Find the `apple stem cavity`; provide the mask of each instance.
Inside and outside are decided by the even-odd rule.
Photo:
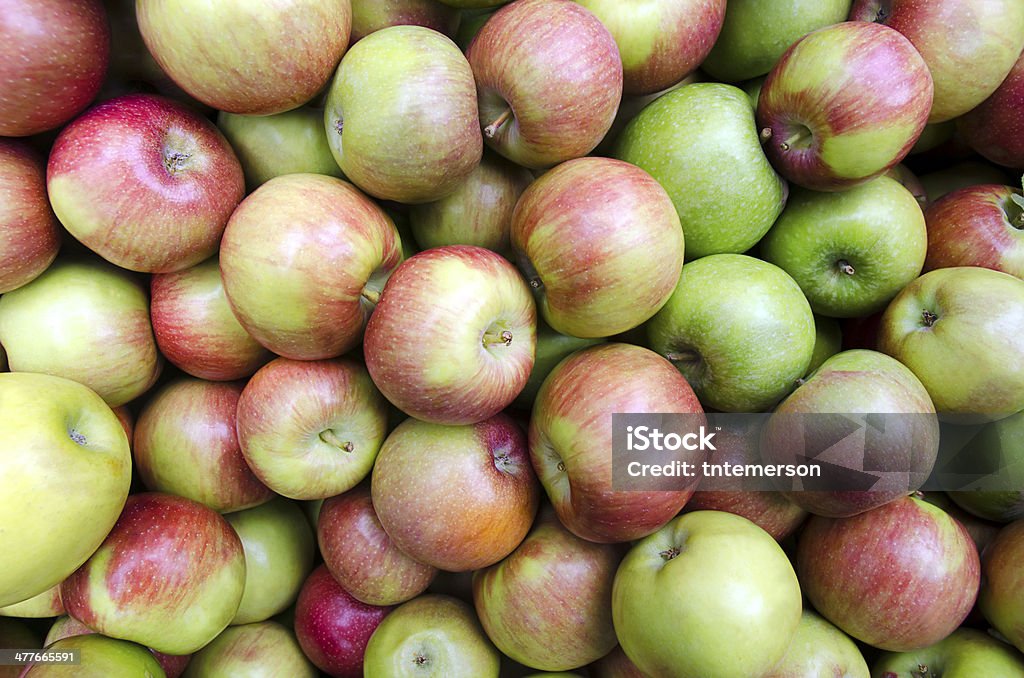
[[[77,444],[83,446],[87,445],[87,440],[85,436],[80,432],[74,429],[70,429],[68,433],[69,438]]]
[[[1010,196],[1011,200],[1007,210],[1007,217],[1013,227],[1019,230],[1024,230],[1024,196],[1015,193]]]
[[[379,302],[381,294],[379,290],[368,288],[364,288],[361,293],[362,298],[367,302],[374,306]]]
[[[164,155],[164,164],[166,169],[172,176],[176,174],[184,168],[187,160],[192,156],[189,154],[178,152],[170,152]]]
[[[354,451],[354,444],[350,441],[344,441],[331,429],[326,429],[319,434],[319,438],[324,442],[343,451],[343,452],[350,453]]]
[[[513,111],[507,106],[497,118],[483,129],[483,134],[489,139],[494,138],[498,131],[511,116]]]
[[[938,319],[938,315],[933,312],[925,309],[922,313],[922,321],[924,326],[929,328],[934,326]]]
[[[694,351],[688,350],[683,350],[681,351],[670,352],[665,355],[666,359],[673,363],[677,363],[681,362],[686,363],[693,363],[700,362],[700,355]]]
[[[681,549],[677,546],[673,546],[668,549],[661,551],[659,555],[666,561],[670,561],[675,558],[681,553]]]
[[[344,120],[340,118],[335,121],[334,126],[336,132],[340,137],[343,133],[344,125]]]
[[[785,152],[797,147],[805,148],[812,137],[810,129],[803,125],[797,125],[796,131],[788,137],[785,141],[780,144],[780,149]]]
[[[489,330],[484,333],[482,341],[484,346],[504,345],[507,346],[511,345],[513,338],[513,333],[509,330],[501,330],[500,332],[495,330]]]
[[[855,274],[855,269],[850,263],[843,259],[840,259],[837,263],[837,267],[840,272],[847,275],[851,276]]]

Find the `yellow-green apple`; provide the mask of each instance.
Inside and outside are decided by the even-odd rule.
[[[766,674],[763,678],[808,678],[812,676],[834,676],[844,678],[870,678],[869,666],[855,643],[845,634],[813,611],[805,609],[796,632],[782,660]]]
[[[901,161],[909,152],[927,123],[933,96],[933,81],[924,60],[908,39],[895,30],[879,24],[857,21],[840,23],[813,31],[790,46],[769,73],[759,96],[757,119],[768,157],[779,172],[793,183],[815,190],[842,190],[876,177]]]
[[[0,294],[15,289],[31,281],[44,271],[55,259],[61,243],[61,229],[51,209],[46,191],[45,164],[39,156],[27,146],[12,140],[0,139],[0,252]]]
[[[623,67],[623,92],[630,95],[655,93],[676,84],[692,72],[704,61],[719,35],[726,13],[726,0],[642,0],[638,2],[624,3],[613,0],[576,0],[579,4],[591,11],[606,26],[618,45]]]
[[[243,171],[229,143],[212,123],[180,103],[155,95],[129,94],[97,105],[65,127],[50,152],[47,170],[47,186],[51,203],[59,220],[75,238],[107,260],[129,270],[160,273],[181,270],[211,257],[216,251],[229,217],[244,195]]]
[[[904,288],[890,304],[883,315],[879,332],[879,348],[909,367],[926,387],[938,412],[970,419],[999,419],[1024,409],[1024,281],[1004,273],[977,267],[953,267],[928,272]]]
[[[929,647],[905,653],[883,653],[876,660],[872,674],[878,678],[900,678],[907,676],[912,678],[938,676],[945,678],[974,678],[980,676],[1002,676],[1019,678],[1024,675],[1024,656],[1005,643],[979,630],[964,627],[956,630],[948,637]]]
[[[929,270],[962,266],[973,266],[989,268],[1024,278],[1024,197],[1019,189],[1003,185],[985,184],[960,189],[946,195],[928,207],[925,213],[928,235],[928,249],[924,267]]]
[[[618,139],[627,125],[648,105],[659,98],[686,85],[707,81],[707,77],[699,70],[692,73],[682,80],[670,87],[648,95],[624,95],[621,101],[614,120],[608,132],[591,154],[598,156],[613,156]]]
[[[238,625],[264,621],[283,611],[295,601],[304,581],[313,568],[316,547],[312,531],[297,503],[279,498],[260,506],[229,514],[226,518],[240,538],[244,550],[246,566],[245,584],[241,602],[231,624]]]
[[[512,214],[519,197],[532,180],[530,172],[487,150],[481,162],[451,194],[437,201],[413,206],[409,211],[409,225],[416,242],[424,249],[449,245],[472,245],[487,248],[503,254],[509,254]]]
[[[928,234],[920,205],[911,192],[894,179],[883,176],[841,192],[824,193],[799,189],[793,192],[785,209],[761,243],[761,255],[790,274],[800,287],[814,312],[831,317],[863,317],[881,310],[904,287],[920,275],[929,243]]]
[[[848,634],[861,641],[881,649],[900,652],[923,648],[938,642],[954,631],[969,614],[979,590],[980,567],[977,549],[963,526],[936,506],[914,497],[905,497],[855,516],[843,518],[812,516],[799,537],[796,556],[797,570],[804,594],[819,613]]]
[[[357,345],[362,335],[364,324],[389,275],[401,261],[400,239],[392,221],[380,207],[349,183],[333,177],[310,174],[292,174],[271,179],[247,197],[233,213],[223,236],[219,260],[225,293],[239,322],[257,341],[281,356],[303,360],[316,360],[338,356]]]
[[[49,629],[42,646],[48,647],[63,639],[72,637],[93,634],[97,633],[81,622],[68,615],[64,615],[56,619]],[[156,659],[168,678],[177,678],[183,673],[191,658],[192,654],[180,655],[169,655],[150,649],[150,651]]]
[[[100,0],[3,0],[2,9],[5,19],[0,26],[0,82],[5,83],[0,93],[0,137],[28,136],[59,127],[83,110],[97,95],[106,75],[110,54],[110,30],[105,10]]]
[[[564,528],[552,510],[546,508],[521,544],[505,560],[473,573],[473,601],[482,626],[490,639],[505,655],[528,667],[549,671],[559,671],[579,668],[606,655],[617,643],[611,617],[611,593],[614,576],[622,556],[622,549],[615,545],[593,543],[579,538]]]
[[[250,678],[316,678],[319,674],[314,666],[303,653],[292,630],[275,621],[262,622],[229,627],[193,656],[184,674],[185,678],[212,678],[222,676],[246,676]]]
[[[0,473],[4,496],[0,508],[0,570],[0,605],[19,603],[46,591],[72,573],[97,549],[115,523],[127,497],[131,480],[131,461],[127,438],[118,420],[99,396],[83,385],[55,376],[23,373],[1,373],[0,380]]]
[[[249,466],[260,480],[277,493],[293,499],[315,499],[333,496],[356,486],[371,470],[386,434],[387,408],[364,366],[350,359],[303,361],[277,358],[259,370],[246,385],[238,401],[237,432],[242,451]]]
[[[980,104],[999,87],[1024,49],[1024,5],[1015,0],[899,0],[855,0],[849,18],[854,21],[876,21],[898,31],[907,37],[922,56],[934,80],[934,98],[929,119],[931,123],[946,121],[966,113]]]
[[[367,605],[352,597],[330,574],[326,567],[321,565],[310,574],[302,588],[295,606],[294,630],[303,653],[321,670],[336,678],[359,678],[363,676],[363,661],[369,639],[379,625],[392,611],[393,607]],[[367,669],[366,675],[375,675]]]
[[[419,203],[437,200],[453,192],[480,163],[484,143],[477,123],[476,96],[472,69],[460,49],[446,36],[427,27],[402,25],[380,29],[355,44],[343,58],[328,93],[324,117],[330,147],[339,166],[353,183],[377,198],[407,203]]]
[[[680,511],[692,494],[694,482],[665,491],[615,491],[613,483],[613,413],[658,413],[703,414],[703,409],[686,379],[666,360],[649,349],[622,343],[609,343],[576,351],[556,366],[546,378],[536,398],[529,425],[530,456],[537,474],[562,523],[577,536],[592,541],[608,543],[638,539],[658,530]],[[697,453],[680,456],[693,463]]]
[[[191,378],[178,378],[161,385],[141,408],[134,432],[133,456],[138,474],[148,490],[173,494],[191,499],[222,513],[246,509],[269,501],[276,495],[251,472],[242,453],[236,432],[236,412],[243,385],[239,382],[212,382]]]
[[[615,630],[624,651],[640,670],[651,675],[669,675],[681,678],[727,678],[764,675],[782,659],[798,627],[802,608],[800,585],[785,552],[771,536],[743,517],[717,511],[699,511],[678,517],[658,531],[633,545],[615,574],[612,596],[612,612]],[[733,641],[742,634],[742,647]]]
[[[554,367],[573,352],[605,342],[604,338],[581,338],[559,333],[542,320],[538,319],[535,361],[526,384],[513,403],[517,407],[529,411],[544,380]]]
[[[678,215],[667,192],[650,174],[634,165],[616,159],[589,157],[570,160],[543,174],[526,189],[515,206],[511,227],[511,244],[517,260],[535,293],[542,316],[556,331],[579,337],[606,337],[632,329],[647,320],[665,304],[678,280],[684,257],[684,238]]]
[[[716,254],[686,264],[676,287],[667,303],[647,324],[649,346],[675,365],[686,378],[705,406],[725,411],[754,412],[767,409],[787,394],[805,373],[813,352],[815,337],[814,318],[810,307],[796,282],[779,267],[746,255]]]
[[[40,663],[30,664],[21,675],[25,678],[108,678],[115,676],[126,678],[163,678],[167,676],[156,657],[147,649],[136,643],[96,634],[85,634],[60,639],[47,647],[45,652],[60,656],[66,652],[75,652],[80,658],[80,663]]]
[[[161,68],[190,95],[215,109],[242,114],[265,115],[291,110],[309,101],[326,85],[348,44],[351,27],[351,6],[349,0],[296,0],[283,4],[252,3],[246,0],[228,0],[212,3],[202,0],[137,0],[136,9],[140,31],[147,46]]]
[[[239,607],[245,582],[245,561],[242,543],[228,522],[213,510],[189,499],[158,493],[132,494],[113,529],[95,553],[61,585],[61,597],[69,614],[101,634],[138,642],[165,654],[190,654],[208,643],[227,627]]]
[[[758,0],[731,0],[727,6],[721,32],[701,68],[714,78],[728,82],[738,82],[751,79],[768,73],[788,47],[808,32],[846,20],[852,0],[772,0],[768,3]]]
[[[438,0],[351,0],[352,14],[351,42],[354,43],[369,34],[393,25],[415,25],[427,27],[453,38],[460,21],[460,14],[457,9]]]
[[[327,175],[342,178],[343,174],[338,166],[330,149],[323,123],[323,110],[305,106],[290,111],[268,116],[253,116],[219,112],[216,124],[232,146],[242,167],[247,187],[252,190],[274,177],[294,173],[310,173]]]
[[[371,492],[373,507],[386,533],[400,550],[421,563],[452,572],[476,570],[499,561],[516,548],[529,531],[539,504],[539,486],[528,456],[526,437],[519,425],[506,415],[500,414],[473,425],[451,426],[406,419],[390,434],[382,447],[372,473]]]
[[[957,456],[970,460],[975,469],[988,470],[990,474],[971,483],[971,489],[960,491],[949,491],[948,496],[959,506],[975,516],[1004,523],[1024,518],[1024,410],[1004,419],[987,424],[973,435]]]
[[[430,249],[415,255],[399,266],[386,284],[379,303],[367,323],[363,347],[366,364],[373,381],[390,402],[410,416],[433,423],[468,424],[482,421],[501,411],[519,394],[527,380],[535,357],[536,307],[528,286],[513,265],[496,253],[476,246],[456,245]]]
[[[982,565],[983,584],[978,599],[979,607],[986,620],[1018,649],[1024,652],[1024,606],[1022,602],[1024,587],[1024,574],[1019,566],[1024,553],[1024,520],[1018,520],[1004,526],[985,550]]]
[[[944,169],[922,174],[920,178],[927,195],[927,204],[933,203],[943,196],[956,190],[970,186],[986,184],[1007,185],[1013,182],[1013,177],[1003,170],[987,162],[976,160],[965,160]]]
[[[64,614],[64,608],[60,596],[59,583],[35,596],[14,604],[0,607],[0,616],[26,618],[51,618]]]
[[[400,606],[384,619],[373,633],[366,647],[365,676],[383,676],[410,677],[418,675],[451,678],[498,678],[500,655],[485,635],[472,609],[467,603],[449,596],[435,594],[421,596]]]
[[[319,547],[325,564],[335,579],[355,598],[370,605],[396,605],[411,599],[426,590],[437,574],[436,568],[419,562],[402,552],[384,529],[373,507],[371,494],[367,484],[363,484],[341,495],[325,500],[319,512],[316,530]]]
[[[822,365],[828,358],[837,353],[842,349],[843,338],[841,325],[836,319],[815,315],[815,343],[811,361],[807,371],[808,375]]]
[[[693,83],[666,94],[647,106],[625,127],[614,151],[615,157],[641,167],[662,185],[671,197],[681,221],[686,240],[686,255],[691,259],[723,252],[742,253],[755,245],[769,229],[784,207],[788,188],[770,165],[759,142],[750,101],[741,89],[718,83]]]
[[[1024,168],[1024,129],[1019,112],[1024,105],[1024,51],[1015,65],[993,94],[981,104],[957,119],[957,131],[973,149],[992,162],[1012,168]]]
[[[597,17],[577,3],[564,0],[520,0],[501,8],[482,26],[467,48],[467,57],[475,75],[480,124],[486,143],[502,155],[525,167],[542,168],[585,155],[595,148],[610,128],[622,96],[623,68],[617,45],[613,37]]]
[[[254,339],[239,322],[232,311],[225,294],[218,259],[214,257],[193,267],[173,273],[153,275],[150,281],[150,313],[155,340],[162,355],[184,372],[197,378],[218,381],[229,381],[248,377],[272,358],[272,354]]]

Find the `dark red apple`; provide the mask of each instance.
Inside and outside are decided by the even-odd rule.
[[[958,119],[958,130],[974,150],[992,162],[1017,169],[1024,168],[1024,116],[1020,115],[1024,107],[1024,53],[1022,53],[1013,68],[996,91],[981,104]]]

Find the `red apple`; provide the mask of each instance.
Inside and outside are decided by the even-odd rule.
[[[1024,106],[1024,53],[1022,53],[1013,68],[993,94],[981,104],[958,119],[957,129],[973,149],[992,162],[1012,168],[1024,168],[1024,117],[1020,113]]]
[[[15,289],[33,280],[49,266],[56,256],[61,243],[61,229],[50,207],[46,191],[44,163],[29,147],[11,140],[0,139],[0,253],[0,294]]]
[[[924,270],[965,266],[990,268],[1024,279],[1024,200],[1019,189],[1000,185],[987,184],[960,189],[946,195],[925,210],[928,234],[928,249]]]

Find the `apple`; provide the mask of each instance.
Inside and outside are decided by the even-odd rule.
[[[185,673],[185,678],[205,678],[213,676],[247,676],[252,678],[263,677],[315,678],[319,675],[316,669],[303,653],[292,631],[279,623],[272,621],[229,627],[200,651],[194,655]]]
[[[987,184],[963,188],[947,194],[930,206],[925,213],[928,232],[928,251],[924,266],[927,270],[964,266],[975,266],[989,268],[1024,279],[1024,201],[1020,189],[1002,185]]]
[[[410,418],[398,425],[387,438],[374,465],[371,482],[372,505],[384,529],[396,547],[416,561],[444,570],[458,572],[474,570],[493,564],[511,553],[528,533],[539,504],[539,487],[528,457],[526,436],[518,425],[506,415],[499,415],[473,425],[452,426],[429,423]]]
[[[476,81],[480,125],[486,143],[500,154],[525,167],[544,168],[585,155],[595,148],[608,131],[614,119],[623,92],[623,67],[616,41],[598,18],[577,3],[563,0],[520,0],[501,8],[482,26],[466,50]]]
[[[373,633],[366,648],[365,676],[410,676],[418,674],[444,676],[448,678],[497,678],[499,674],[499,653],[485,635],[470,606],[464,602],[448,596],[434,594],[421,596],[402,605],[384,619]]]
[[[115,415],[96,393],[82,385],[63,378],[30,373],[1,373],[0,378],[0,472],[4,488],[0,516],[0,606],[16,604],[43,593],[69,576],[100,546],[125,504],[131,480],[131,461],[127,438]]]
[[[110,30],[105,10],[100,0],[10,0],[3,3],[5,19],[0,28],[0,82],[5,83],[0,96],[0,137],[22,137],[36,134],[59,127],[83,110],[96,96],[106,75],[110,54]]]
[[[986,424],[981,430],[976,432],[957,454],[958,458],[969,460],[973,471],[989,471],[986,475],[971,484],[970,489],[947,492],[951,500],[971,514],[989,520],[1005,523],[1024,518],[1024,411],[1003,419]]]
[[[908,366],[926,387],[939,414],[957,415],[962,419],[999,419],[1024,409],[1024,281],[1004,273],[976,267],[953,267],[928,272],[904,288],[888,306],[881,321],[878,348]]]
[[[714,78],[728,82],[739,82],[767,74],[789,46],[811,31],[845,21],[851,5],[851,0],[775,0],[767,5],[757,0],[730,0],[727,6],[721,32],[701,68]]]
[[[679,512],[693,493],[695,481],[668,489],[617,491],[613,470],[613,413],[675,413],[703,415],[703,408],[684,377],[668,361],[646,348],[620,343],[607,343],[572,353],[549,373],[536,398],[528,428],[531,462],[560,520],[572,533],[586,540],[607,543],[635,540],[655,532]],[[686,461],[694,462],[696,456],[687,454]]]
[[[849,188],[886,172],[905,158],[927,123],[934,89],[927,65],[910,41],[897,31],[879,24],[854,20],[815,30],[790,46],[769,73],[759,96],[757,118],[768,159],[785,178],[805,188],[834,191]]]
[[[599,156],[614,156],[616,144],[624,128],[648,105],[659,98],[686,85],[707,81],[707,77],[698,69],[672,86],[649,95],[624,95],[622,99],[611,127],[599,144],[590,155]]]
[[[684,256],[684,239],[679,219],[669,195],[651,175],[634,165],[615,159],[590,157],[570,160],[545,173],[523,192],[512,215],[511,242],[517,261],[538,297],[540,311],[547,323],[562,333],[584,338],[605,337],[629,330],[647,320],[665,304],[679,278]]]
[[[327,84],[349,42],[352,14],[349,0],[299,0],[282,5],[230,0],[210,4],[205,0],[136,0],[139,27],[146,45],[162,69],[190,95],[215,109],[239,114],[268,115],[293,109],[309,101]]]
[[[506,407],[524,387],[534,361],[536,308],[528,286],[513,266],[500,255],[480,247],[459,245],[434,248],[417,254],[401,264],[388,281],[379,302],[367,324],[363,347],[367,368],[377,387],[391,403],[409,415],[428,422],[448,424],[472,424],[488,419]]]
[[[296,503],[279,498],[260,506],[229,514],[225,517],[240,538],[244,550],[246,567],[245,584],[241,602],[230,624],[238,625],[262,622],[283,611],[296,599],[303,583],[313,568],[316,548],[313,535],[303,513]]]
[[[592,673],[595,678],[649,678],[646,674],[642,673],[623,651],[621,646],[617,646],[614,650],[591,666]]]
[[[460,23],[460,14],[457,9],[437,0],[358,0],[352,0],[352,20],[351,39],[353,43],[374,32],[393,25],[415,25],[427,27],[453,38]]]
[[[871,678],[868,665],[860,651],[852,640],[833,625],[812,611],[805,609],[796,632],[783,658],[764,678],[804,678],[812,676],[839,676],[843,678]]]
[[[910,169],[905,164],[901,163],[889,169],[884,176],[891,178],[897,181],[907,189],[914,197],[923,209],[928,203],[927,192],[920,178]]]
[[[189,654],[206,645],[227,627],[239,606],[245,581],[245,559],[241,541],[225,519],[208,507],[188,499],[160,493],[132,494],[111,532],[90,559],[61,584],[61,597],[69,614],[101,634],[141,643],[164,654]]]
[[[0,196],[4,196],[0,208],[0,280],[0,293],[8,292],[30,282],[45,270],[56,257],[61,243],[61,228],[51,209],[46,191],[44,162],[29,147],[13,140],[0,139]]]
[[[985,550],[982,565],[983,584],[978,599],[978,605],[986,620],[1018,649],[1024,652],[1024,621],[1022,617],[1021,592],[1024,588],[1024,583],[1019,565],[1024,549],[1024,521],[1018,520],[1004,526]]]
[[[490,7],[486,8],[469,8],[461,11],[459,24],[453,39],[460,48],[465,53],[473,39],[480,29],[491,17],[497,11],[498,7]],[[438,1],[454,6],[443,0]]]
[[[843,340],[843,328],[837,320],[815,314],[815,342],[811,360],[807,371],[808,375],[817,369],[829,358],[842,350]]]
[[[906,653],[884,653],[875,662],[873,675],[889,678],[898,678],[902,676],[923,676],[940,675],[944,678],[974,678],[978,676],[1024,676],[1024,657],[1008,645],[979,630],[961,627],[945,639],[929,647]]]
[[[783,658],[800,622],[802,605],[799,582],[785,553],[772,537],[745,518],[719,511],[700,511],[680,516],[653,534],[634,544],[623,560],[615,576],[612,594],[612,612],[615,630],[624,651],[642,672],[652,675],[670,675],[682,678],[710,678],[764,675]],[[733,641],[742,635],[741,647]]]
[[[59,583],[35,596],[20,602],[0,608],[0,616],[26,618],[51,618],[64,614],[64,608],[60,596]]]
[[[349,359],[302,361],[278,358],[259,370],[246,385],[238,401],[236,429],[243,455],[256,476],[275,492],[293,499],[316,499],[334,496],[354,487],[370,472],[386,434],[387,414],[386,404],[362,365]]]
[[[1021,137],[1024,133],[1018,113],[1024,104],[1024,51],[1013,68],[990,97],[957,120],[957,130],[972,148],[991,162],[1013,168],[1024,168],[1024,142]]]
[[[47,648],[57,642],[66,638],[87,635],[96,633],[86,625],[70,616],[64,615],[55,620],[48,631],[42,647]],[[192,654],[180,655],[168,655],[149,649],[156,659],[168,678],[178,678],[182,674],[192,658]]]
[[[796,566],[804,594],[819,613],[848,634],[879,649],[902,652],[923,648],[938,642],[952,633],[969,614],[979,590],[980,567],[977,549],[963,526],[936,506],[912,497],[905,497],[846,519],[811,516],[797,543]]]
[[[921,181],[927,193],[927,204],[933,203],[943,196],[956,190],[967,187],[985,184],[1008,185],[1014,180],[1007,172],[987,162],[972,160],[967,160],[955,164],[945,169],[938,170],[921,175]]]
[[[157,659],[150,651],[138,644],[97,634],[87,634],[68,637],[57,641],[46,648],[46,652],[59,656],[66,652],[75,652],[80,658],[80,663],[42,663],[30,664],[21,675],[25,678],[108,678],[112,676],[165,678],[165,673]]]
[[[295,633],[303,653],[321,670],[337,678],[358,678],[364,675],[363,667],[367,644],[374,631],[394,608],[368,605],[355,599],[333,579],[325,566],[321,565],[310,574],[302,588],[295,606]]]
[[[926,0],[855,0],[849,18],[856,21],[877,21],[900,32],[911,41],[926,63],[934,81],[935,94],[929,121],[933,123],[950,120],[966,113],[980,104],[999,87],[1024,49],[1024,6],[1016,0],[945,0],[941,2],[930,2]]]
[[[815,313],[833,317],[863,317],[882,310],[893,297],[920,274],[930,241],[921,207],[910,191],[894,179],[882,176],[842,192],[823,193],[798,189],[793,192],[783,213],[761,243],[761,255],[790,274],[800,287]]]
[[[787,187],[769,164],[758,139],[752,107],[746,95],[738,88],[718,83],[697,83],[684,86],[660,97],[645,107],[623,130],[614,152],[615,157],[640,167],[662,184],[674,203],[685,233],[687,257],[693,259],[717,253],[743,253],[756,244],[769,229],[786,204]]]
[[[328,93],[324,119],[331,150],[345,175],[362,189],[374,197],[406,203],[420,203],[440,199],[453,192],[481,162],[483,142],[477,123],[473,72],[464,55],[450,38],[427,27],[402,25],[380,29],[355,44],[343,58]]]
[[[508,3],[511,0],[438,0],[449,6],[465,10],[492,8]]]
[[[614,0],[577,0],[579,4],[591,11],[608,29],[617,43],[623,66],[623,91],[627,94],[651,94],[665,89],[680,81],[692,72],[705,60],[719,36],[726,13],[726,0],[642,0],[638,2],[624,3]]]
[[[232,311],[225,294],[218,259],[215,257],[180,272],[154,275],[150,281],[150,313],[155,340],[162,355],[179,369],[194,377],[216,381],[230,381],[248,377],[272,358],[272,354],[247,333]]]
[[[356,599],[367,604],[384,606],[399,604],[415,597],[427,589],[437,574],[436,568],[419,562],[402,552],[384,529],[374,509],[368,484],[363,484],[345,493],[326,500],[319,512],[316,530],[319,547],[325,564],[335,579]]]
[[[248,196],[231,216],[221,244],[220,265],[225,294],[239,322],[259,343],[281,356],[305,361],[336,357],[358,345],[366,318],[373,308],[385,281],[401,260],[399,237],[392,221],[383,210],[352,185],[337,178],[311,174],[295,174],[273,178]]]
[[[604,338],[581,338],[559,333],[542,320],[538,319],[535,359],[534,364],[526,384],[513,402],[514,406],[529,411],[544,380],[557,364],[573,352],[605,342]]]
[[[152,95],[130,94],[97,105],[65,127],[55,142],[47,165],[47,188],[55,214],[74,237],[113,264],[135,271],[164,273],[182,270],[211,257],[216,251],[229,217],[244,195],[243,171],[229,143],[212,123],[176,101]]]
[[[236,432],[236,410],[244,384],[211,382],[190,378],[178,378],[162,385],[142,407],[134,433],[133,457],[139,475],[148,490],[170,493],[197,501],[219,512],[238,511],[270,501],[276,495],[251,472],[242,453]]]

